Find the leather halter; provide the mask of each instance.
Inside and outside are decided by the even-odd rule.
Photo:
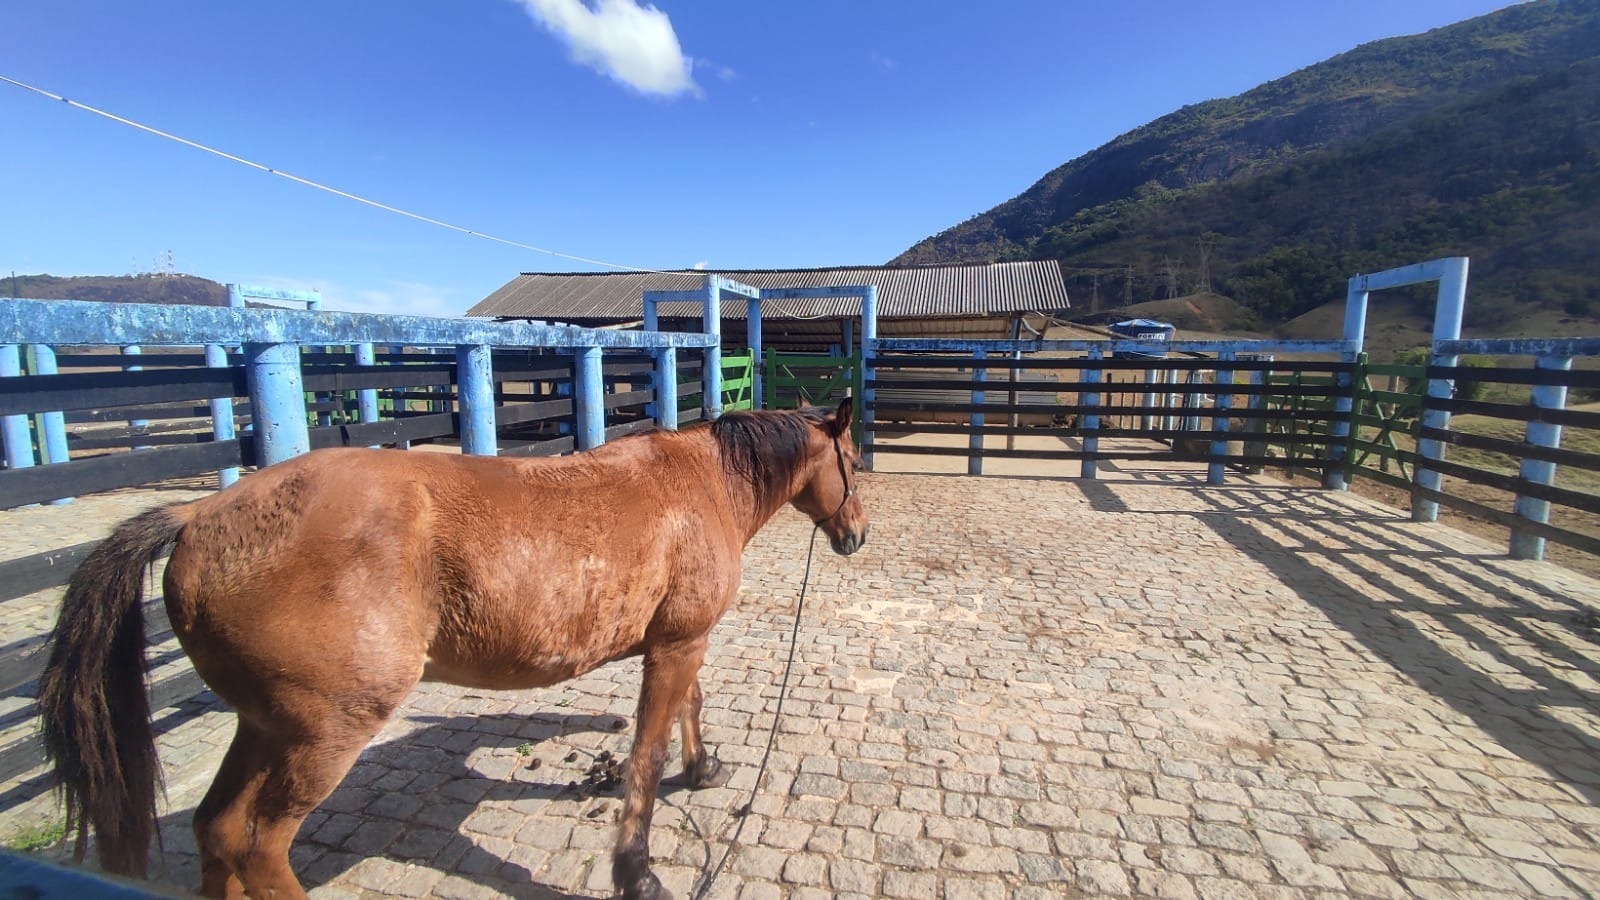
[[[857,483],[850,476],[849,468],[845,462],[838,437],[836,435],[833,439],[833,445],[842,480],[845,486],[845,492],[834,512],[820,519],[814,519],[814,525],[819,526],[837,516],[842,510],[844,506],[857,491]]]

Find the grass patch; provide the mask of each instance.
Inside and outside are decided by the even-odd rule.
[[[67,828],[65,819],[34,824],[10,838],[6,844],[7,849],[18,852],[35,852],[48,849],[60,844],[66,835]]]

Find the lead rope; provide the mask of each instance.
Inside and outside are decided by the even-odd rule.
[[[720,859],[693,895],[694,900],[702,900],[710,890],[736,848],[744,826],[750,817],[754,803],[767,769],[781,717],[792,668],[796,653],[798,631],[804,607],[816,537],[820,527],[820,522],[814,526],[808,548],[806,565],[790,637],[789,650],[780,686],[778,701],[757,775],[745,804],[735,812],[739,822]]]
[[[781,717],[793,664],[796,654],[798,630],[802,618],[813,558],[816,537],[823,523],[836,516],[856,491],[856,486],[849,478],[836,437],[834,443],[846,489],[845,493],[834,513],[825,518],[815,521],[808,546],[807,558],[789,642],[789,650],[780,686],[780,692],[762,759],[747,801],[735,814],[739,822],[718,863],[709,873],[693,895],[693,900],[702,900],[711,889],[737,846],[745,824],[750,816],[770,759]]]

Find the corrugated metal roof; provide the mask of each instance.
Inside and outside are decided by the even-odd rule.
[[[660,273],[523,273],[468,310],[470,316],[555,320],[586,319],[635,320],[642,317],[644,291],[685,291],[702,289],[707,275],[721,275],[757,288],[820,287],[873,284],[878,288],[879,319],[989,316],[1013,312],[1052,311],[1070,307],[1059,263],[1050,260],[967,265],[911,267],[866,267],[778,270],[694,270]],[[815,299],[768,299],[762,305],[762,318],[838,318],[859,316],[858,298],[819,298]],[[663,304],[662,316],[698,316],[701,310],[696,303]],[[723,318],[745,318],[747,304],[724,295]]]

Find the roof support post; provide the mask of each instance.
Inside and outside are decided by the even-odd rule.
[[[498,452],[491,348],[487,345],[461,345],[456,347],[456,357],[461,449],[465,455],[495,456]]]
[[[263,468],[309,452],[309,431],[306,418],[305,397],[299,345],[292,343],[246,343],[244,349],[255,439],[255,464]]]

